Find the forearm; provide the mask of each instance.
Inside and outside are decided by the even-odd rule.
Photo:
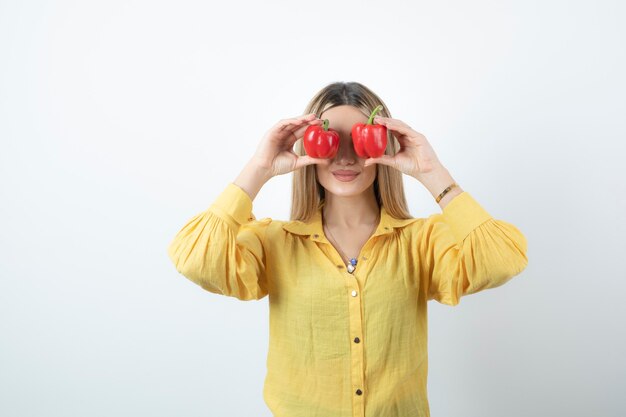
[[[251,200],[254,200],[256,196],[262,187],[271,177],[267,170],[264,169],[255,164],[253,160],[250,160],[243,169],[237,178],[232,182],[241,188],[250,196]]]
[[[428,173],[422,174],[418,179],[428,190],[435,199],[450,185],[456,181],[453,178],[445,167],[440,164],[437,168]],[[442,210],[454,197],[460,194],[464,191],[459,185],[457,185],[447,192],[443,198],[438,203]]]

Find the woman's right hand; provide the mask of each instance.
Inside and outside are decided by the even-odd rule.
[[[330,163],[330,159],[313,158],[308,155],[299,156],[293,150],[293,146],[297,140],[302,138],[307,127],[311,125],[319,125],[323,124],[323,120],[317,118],[315,114],[313,113],[307,115],[281,120],[267,131],[259,144],[255,153],[253,159],[258,166],[264,170],[266,170],[271,177],[284,174],[312,164],[319,164],[326,165]]]

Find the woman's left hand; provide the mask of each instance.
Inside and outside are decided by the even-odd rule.
[[[386,126],[389,131],[396,137],[400,145],[400,149],[394,156],[388,155],[383,155],[377,158],[368,158],[365,162],[365,166],[377,163],[390,166],[406,174],[414,177],[419,180],[420,176],[431,172],[442,166],[431,146],[424,135],[414,130],[405,123],[398,119],[376,116],[373,122]]]

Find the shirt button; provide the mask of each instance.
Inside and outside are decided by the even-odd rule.
[[[357,389],[356,392],[357,395],[362,395],[362,393],[361,389]]]
[[[384,227],[385,230],[389,230],[389,227]]]
[[[356,290],[352,290],[351,294],[354,298],[355,297],[357,296],[357,292]]]
[[[340,269],[343,268],[343,265],[338,264],[337,267],[338,268]]]
[[[320,236],[318,234],[314,234],[314,238],[318,238]]]
[[[357,337],[355,337],[354,341],[355,343],[359,343],[360,341],[361,340]]]

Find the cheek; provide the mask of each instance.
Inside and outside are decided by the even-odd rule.
[[[362,174],[364,176],[368,183],[374,181],[376,177],[377,173],[377,165],[373,165],[367,168],[366,168]]]
[[[316,166],[316,174],[318,182],[319,182],[323,185],[328,183],[332,178],[332,174],[320,167]]]

